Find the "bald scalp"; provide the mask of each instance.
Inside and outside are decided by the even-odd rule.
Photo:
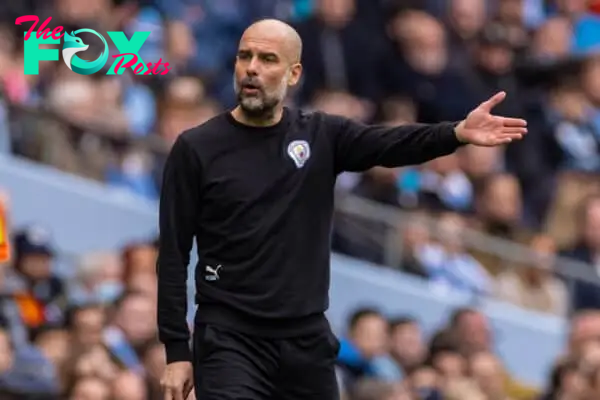
[[[244,39],[261,40],[273,40],[278,41],[281,45],[282,56],[288,59],[291,64],[300,62],[302,51],[302,41],[297,31],[290,25],[282,21],[275,19],[264,19],[256,22],[249,26],[244,32],[242,36],[242,42]]]

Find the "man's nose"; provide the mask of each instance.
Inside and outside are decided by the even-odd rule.
[[[258,73],[260,67],[258,59],[255,57],[253,57],[248,64],[247,67],[246,71],[248,76],[256,76]]]

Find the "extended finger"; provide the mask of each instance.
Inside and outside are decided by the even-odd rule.
[[[173,389],[172,392],[173,400],[185,400],[184,395],[184,389],[183,387],[179,389]]]
[[[503,117],[502,120],[503,126],[514,127],[526,127],[527,125],[527,121],[523,119],[515,118],[509,118]]]
[[[171,389],[168,388],[164,388],[164,400],[173,400],[173,397]]]
[[[184,400],[187,400],[191,393],[193,389],[193,383],[190,382],[186,384],[183,391],[183,396]]]
[[[192,388],[186,396],[185,399],[188,400],[196,400],[195,393],[195,392]]]
[[[501,134],[522,134],[522,135],[527,133],[527,128],[513,127],[504,127],[501,132],[503,133]]]
[[[497,105],[503,101],[506,97],[506,92],[502,91],[492,97],[488,100],[480,104],[479,108],[483,109],[485,111],[489,112]]]
[[[496,140],[501,142],[502,143],[509,143],[514,141],[521,140],[523,136],[520,134],[512,134],[510,135],[502,135],[496,138]]]

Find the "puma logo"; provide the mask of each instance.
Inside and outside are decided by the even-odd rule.
[[[219,272],[222,267],[223,266],[219,264],[214,268],[210,266],[205,266],[205,271],[208,275],[205,276],[205,280],[210,281],[215,281],[219,279]]]

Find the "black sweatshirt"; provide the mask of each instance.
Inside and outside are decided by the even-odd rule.
[[[250,334],[279,338],[312,333],[328,327],[324,313],[328,307],[328,293],[330,281],[330,237],[336,176],[345,171],[363,171],[375,166],[394,167],[420,163],[452,153],[461,145],[454,132],[455,123],[431,125],[408,125],[397,127],[368,126],[347,119],[318,112],[311,113],[285,108],[282,121],[271,127],[252,127],[240,124],[227,112],[181,134],[174,144],[165,166],[160,205],[160,244],[158,262],[158,314],[159,338],[165,344],[168,362],[190,360],[186,284],[190,251],[195,236],[199,260],[195,273],[197,309],[195,322],[226,326]]]

